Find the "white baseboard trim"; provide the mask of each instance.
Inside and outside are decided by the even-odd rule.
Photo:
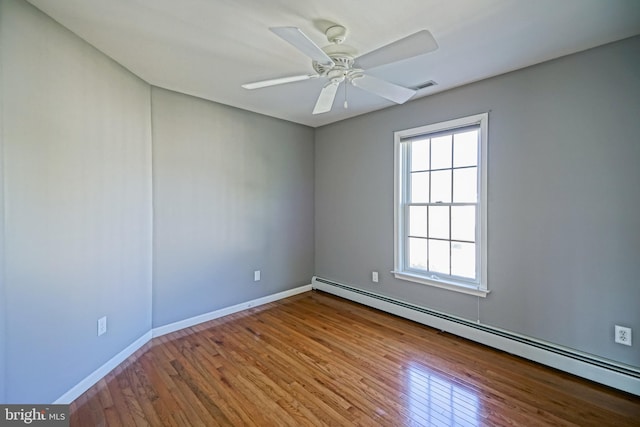
[[[154,338],[202,323],[258,306],[272,302],[312,290],[312,285],[310,284],[263,297],[214,311],[183,320],[152,329],[152,333]]]
[[[107,362],[93,372],[52,403],[55,404],[69,404],[98,382],[114,369],[146,344],[153,338],[173,332],[250,308],[262,305],[312,290],[312,285],[310,284],[263,297],[194,317],[152,329],[136,340]]]
[[[313,288],[426,325],[536,362],[587,379],[636,395],[640,396],[640,369],[540,340],[467,320],[425,308],[351,286],[314,276],[312,282]]]
[[[110,372],[148,342],[151,340],[151,331],[149,331],[136,340],[103,365],[97,369],[57,399],[53,404],[69,404],[76,399],[103,378]]]

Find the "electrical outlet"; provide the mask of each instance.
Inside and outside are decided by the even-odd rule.
[[[107,331],[107,317],[105,316],[99,319],[98,318],[98,322],[97,335],[100,336],[106,333]]]
[[[254,270],[254,281],[256,282],[261,280],[261,274],[260,270],[256,270],[255,272]]]
[[[372,282],[377,283],[379,282],[378,272],[377,271],[373,271],[372,274]]]
[[[632,332],[631,328],[615,325],[615,342],[621,344],[629,346],[633,345],[632,344]]]

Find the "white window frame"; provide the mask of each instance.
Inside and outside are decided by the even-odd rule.
[[[489,292],[487,281],[487,170],[488,112],[475,115],[394,132],[394,269],[393,273],[395,278],[482,297],[486,297]],[[423,274],[407,268],[405,259],[407,232],[407,220],[406,205],[408,198],[408,146],[407,141],[414,137],[467,127],[479,124],[478,169],[477,227],[476,232],[477,251],[476,264],[478,281],[473,283]]]

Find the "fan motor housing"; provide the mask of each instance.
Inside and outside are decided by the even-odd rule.
[[[314,69],[317,73],[321,75],[325,75],[333,70],[340,70],[345,71],[349,70],[353,67],[354,61],[353,57],[349,56],[330,56],[333,61],[335,65],[331,66],[324,65],[314,61],[312,65]]]

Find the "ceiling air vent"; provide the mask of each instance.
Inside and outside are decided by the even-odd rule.
[[[420,90],[433,86],[437,85],[438,84],[434,81],[430,80],[431,81],[428,81],[412,87],[412,89],[416,90]]]

